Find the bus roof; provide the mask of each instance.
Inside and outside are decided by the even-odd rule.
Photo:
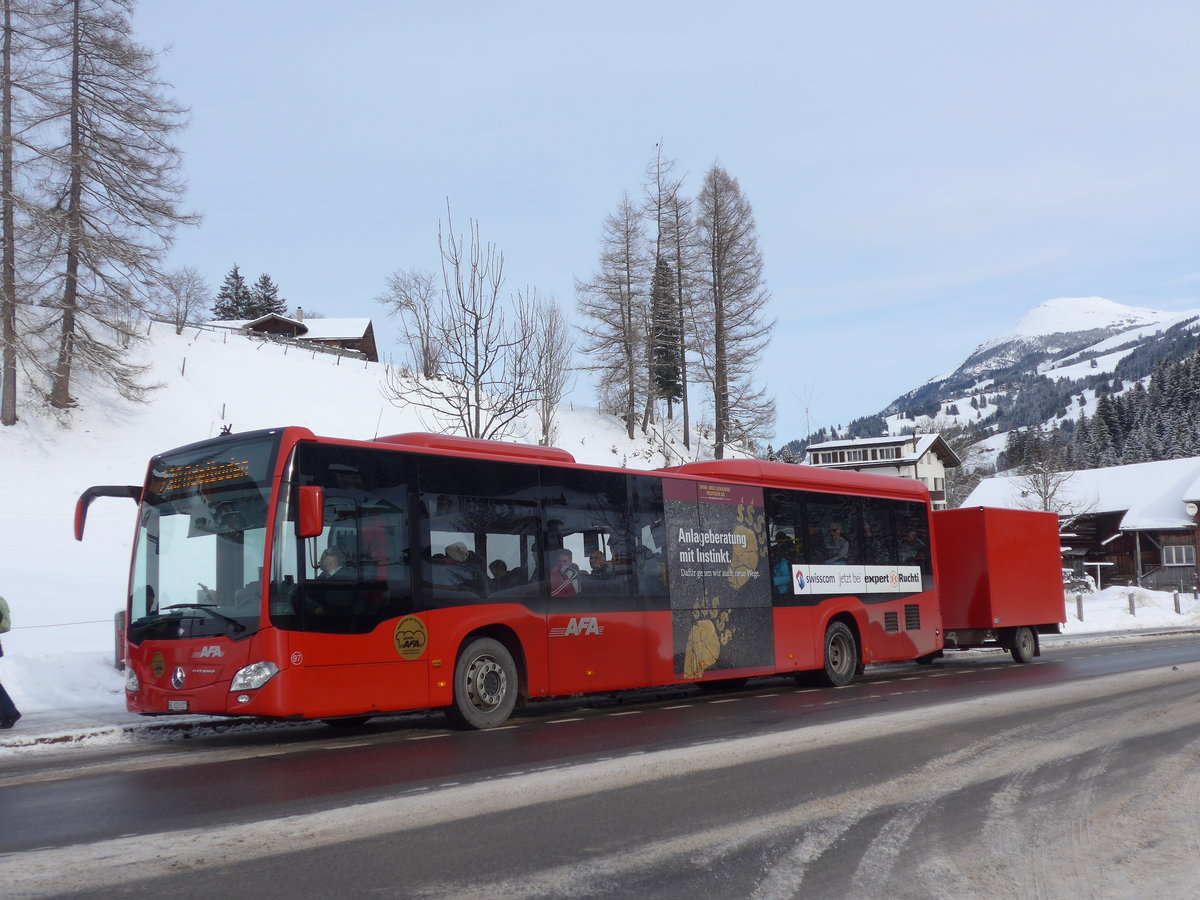
[[[472,438],[423,432],[410,432],[376,438],[376,442],[400,445],[420,449],[443,450],[495,458],[516,459],[534,462],[550,462],[576,464],[575,458],[567,451],[553,447]]]
[[[792,489],[863,494],[929,503],[929,489],[920,481],[898,476],[878,475],[813,466],[746,459],[708,460],[649,470],[635,470],[579,463],[570,452],[559,448],[423,432],[412,432],[380,437],[366,441],[315,436],[308,428],[292,427],[294,439],[326,441],[349,444],[383,444],[412,449],[505,461],[560,465],[607,471],[618,471],[636,474],[679,476],[711,479]]]
[[[654,470],[666,474],[677,474],[748,483],[770,485],[794,489],[852,492],[928,501],[928,490],[924,483],[908,478],[842,471],[806,465],[763,461],[751,459],[732,459],[693,462]]]

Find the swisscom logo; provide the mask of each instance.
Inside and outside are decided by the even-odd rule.
[[[807,582],[802,570],[794,567],[794,572],[795,588],[797,592],[802,591],[806,588]]]

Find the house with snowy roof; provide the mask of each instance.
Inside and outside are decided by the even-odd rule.
[[[319,346],[351,351],[372,362],[378,362],[378,354],[373,331],[373,321],[369,318],[312,318],[305,320],[302,309],[298,308],[295,318],[273,313],[250,320],[219,320],[207,323],[212,327],[262,334]]]
[[[940,434],[932,433],[829,441],[808,445],[804,464],[822,467],[844,469],[910,478],[921,481],[929,488],[934,508],[945,508],[945,483],[946,469],[961,466],[961,461]]]
[[[1056,503],[1064,529],[1064,563],[1097,577],[1100,585],[1137,584],[1156,590],[1194,590],[1197,585],[1197,515],[1200,511],[1200,456],[1064,473],[1056,492]],[[962,505],[1035,509],[1041,508],[1035,485],[1018,475],[1006,474],[982,480]]]

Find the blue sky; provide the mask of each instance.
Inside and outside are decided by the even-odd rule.
[[[628,191],[635,196],[659,139],[694,193],[714,160],[738,179],[755,212],[777,328],[760,374],[780,405],[776,443],[877,411],[899,394],[960,363],[978,343],[1011,329],[1025,312],[1053,297],[1098,295],[1129,305],[1169,309],[1200,307],[1200,53],[1200,6],[1193,2],[815,3],[607,2],[603,4],[346,2],[339,5],[298,0],[143,0],[134,20],[136,38],[154,48],[170,47],[158,70],[192,117],[180,140],[189,189],[187,206],[205,216],[203,226],[180,233],[169,263],[199,267],[215,288],[235,261],[250,280],[268,271],[291,302],[333,316],[373,316],[386,354],[395,335],[375,299],[394,270],[437,266],[437,228],[448,198],[458,224],[477,218],[482,236],[504,252],[509,289],[533,286],[574,310],[574,284],[596,268],[602,220]]]

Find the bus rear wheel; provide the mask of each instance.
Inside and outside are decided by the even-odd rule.
[[[1030,663],[1037,654],[1037,638],[1032,629],[1025,627],[1017,627],[1012,635],[1010,652],[1014,660],[1019,663]]]
[[[824,668],[818,674],[821,681],[827,685],[837,687],[846,685],[851,683],[859,669],[859,656],[857,642],[852,631],[842,622],[836,621],[829,624],[826,631],[824,643]]]
[[[498,726],[507,720],[515,706],[519,685],[519,678],[513,656],[502,643],[491,638],[478,638],[466,645],[455,664],[453,703],[445,712],[454,726],[470,729],[484,729]]]

